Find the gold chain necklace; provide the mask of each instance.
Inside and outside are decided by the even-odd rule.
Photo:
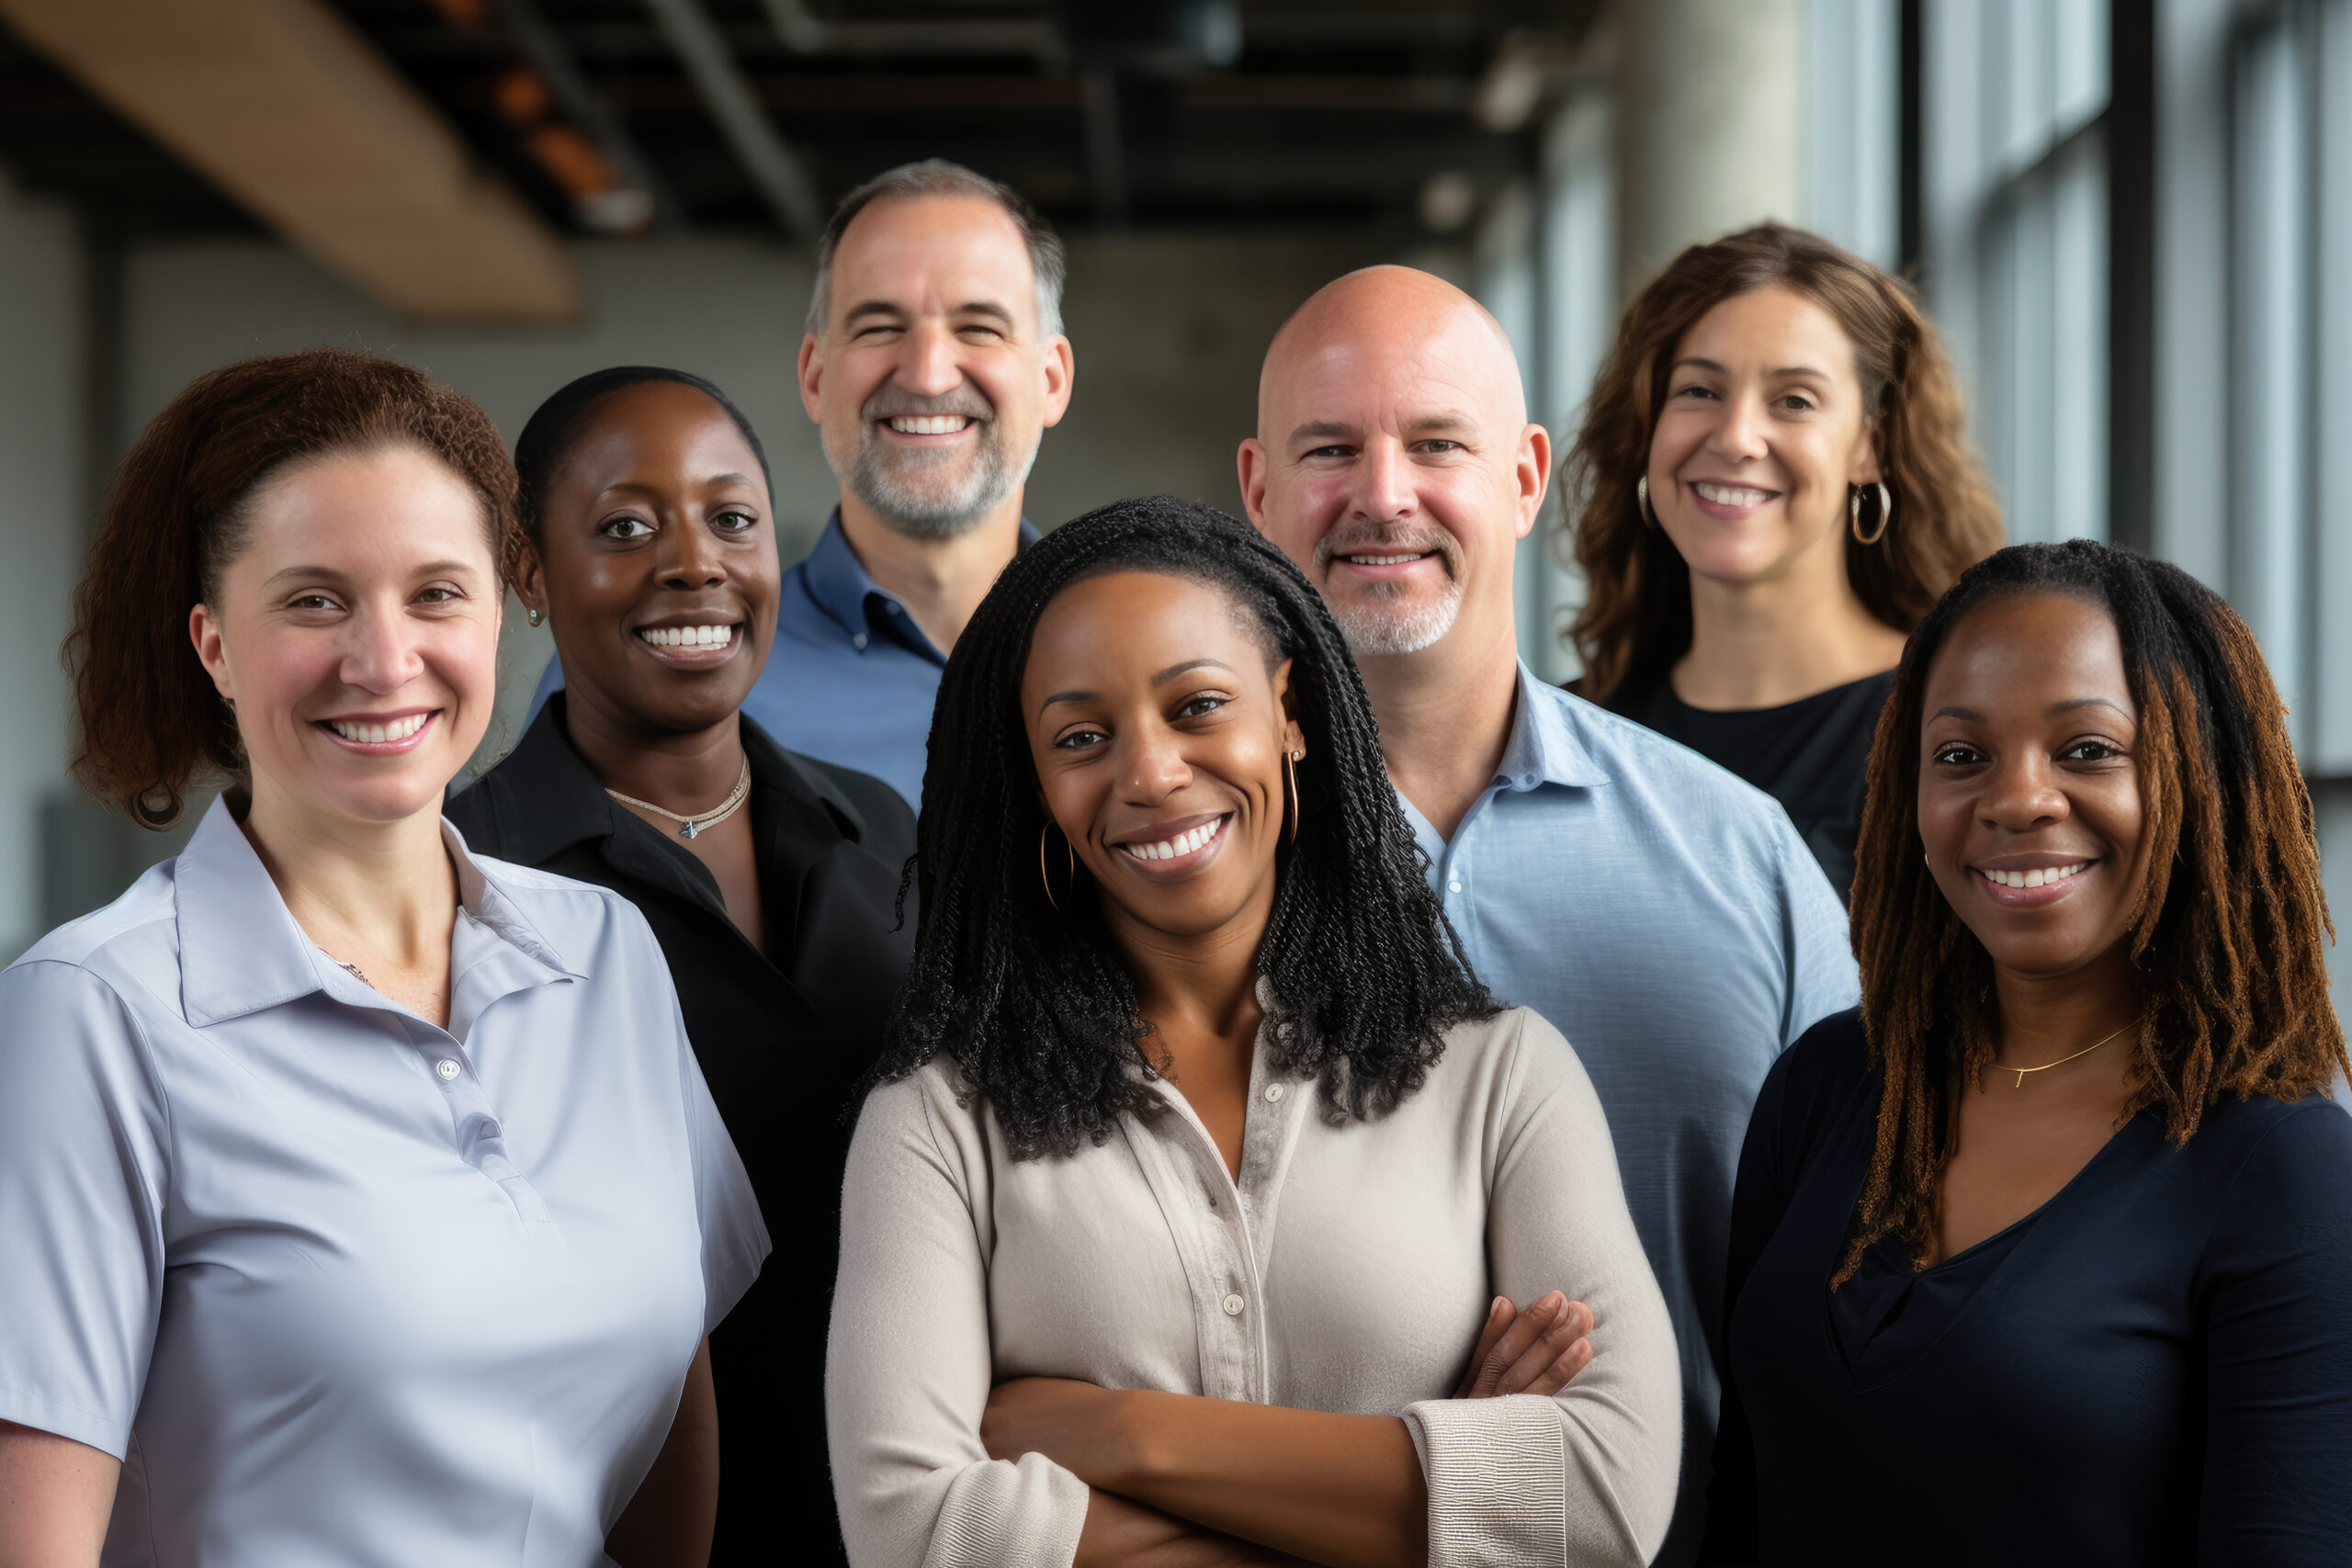
[[[752,780],[747,754],[736,784],[721,805],[710,812],[694,815],[681,814],[607,787],[605,793],[614,799],[625,805],[643,809],[680,824],[677,836],[691,840],[702,832],[725,821],[739,810],[748,796]]]
[[[2016,1087],[2021,1089],[2025,1076],[2047,1070],[2077,1059],[2101,1047],[2132,1027],[2132,1022],[2128,1022],[2107,1036],[2082,1050],[2062,1058],[2032,1067],[2017,1067],[1996,1064],[1992,1065],[1993,1070],[2013,1072],[2016,1076]]]

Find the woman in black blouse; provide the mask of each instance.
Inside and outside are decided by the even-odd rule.
[[[2309,802],[2283,724],[2284,710],[2248,628],[2217,596],[2172,566],[2086,542],[2007,548],[1966,573],[1911,638],[1877,739],[1853,903],[1864,1003],[1809,1031],[1768,1077],[1741,1158],[1727,1277],[1729,1350],[1706,1561],[1769,1563],[2341,1564],[2352,1536],[2352,1118],[2328,1098],[2348,1067],[2323,963],[2328,929]]]
[[[822,1364],[852,1090],[873,1061],[912,942],[892,909],[915,829],[909,807],[882,781],[785,750],[738,711],[771,649],[781,578],[764,457],[748,423],[715,386],[675,371],[622,367],[575,380],[541,405],[516,444],[526,545],[514,579],[532,620],[548,619],[567,679],[508,757],[447,808],[474,850],[619,890],[643,910],[671,964],[692,1044],[777,1243],[763,1274],[711,1343],[727,1468],[713,1563],[841,1561],[825,1461]]]
[[[1780,799],[1842,897],[1847,893],[1871,738],[1906,634],[1962,569],[1999,545],[2001,526],[1991,491],[1966,445],[1957,384],[1934,333],[1900,281],[1814,235],[1770,224],[1684,251],[1627,308],[1565,467],[1575,553],[1589,590],[1569,634],[1585,667],[1577,690],[1703,754]]]

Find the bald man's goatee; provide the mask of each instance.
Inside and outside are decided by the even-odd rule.
[[[1335,619],[1351,652],[1359,658],[1414,654],[1437,643],[1453,628],[1463,602],[1463,588],[1458,579],[1450,579],[1445,592],[1437,598],[1416,603],[1388,596],[1385,585],[1374,585],[1371,597],[1345,605],[1331,605]]]

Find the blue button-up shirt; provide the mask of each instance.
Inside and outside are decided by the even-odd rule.
[[[784,576],[774,648],[742,709],[786,749],[882,778],[919,809],[931,720],[945,658],[899,602],[877,585],[847,544],[837,507],[814,548]],[[564,680],[558,660],[550,660],[530,706],[530,718]],[[1036,540],[1039,533],[1024,519],[1021,525],[1021,548]]]
[[[1686,1402],[1684,1488],[1669,1553],[1696,1547],[1688,1522],[1699,1516],[1721,1384],[1715,1371],[1731,1202],[1738,1155],[1762,1080],[1781,1050],[1818,1019],[1856,1004],[1859,985],[1843,907],[1783,811],[1770,797],[1681,746],[1539,681],[1522,664],[1512,730],[1495,777],[1447,842],[1408,801],[1405,812],[1430,862],[1432,882],[1478,976],[1503,1001],[1532,1008],[1566,1034],[1589,1072],[1608,1116],[1630,1208],[1677,1325]]]
[[[304,935],[225,804],[217,801],[185,850],[107,908],[59,929],[0,976],[0,1416],[125,1459],[105,1552],[108,1564],[420,1563],[574,1568],[604,1562],[603,1540],[665,1441],[696,1343],[750,1286],[769,1247],[755,1201],[685,1039],[667,965],[641,915],[616,893],[470,855],[444,825],[459,886],[447,1028],[416,1016],[345,969]]]

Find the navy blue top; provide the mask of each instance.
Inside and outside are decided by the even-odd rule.
[[[836,507],[814,548],[783,578],[774,647],[759,679],[741,708],[786,750],[882,778],[919,809],[930,726],[945,658],[898,600],[876,584],[848,545]],[[549,694],[564,685],[559,660],[550,658],[524,723],[526,730]],[[1021,525],[1021,549],[1040,536],[1025,518]]]
[[[1764,1563],[2178,1564],[2343,1564],[2352,1551],[2352,1118],[2331,1100],[2222,1100],[2185,1146],[2172,1146],[2154,1111],[2132,1120],[2045,1206],[1982,1243],[1916,1273],[1898,1237],[1878,1243],[1843,1289],[1828,1292],[1869,1163],[1883,1079],[1868,1067],[1858,1014],[1826,1018],[1781,1057],[1765,1082],[1740,1160],[1728,1264],[1728,1353],[1705,1562]]]

